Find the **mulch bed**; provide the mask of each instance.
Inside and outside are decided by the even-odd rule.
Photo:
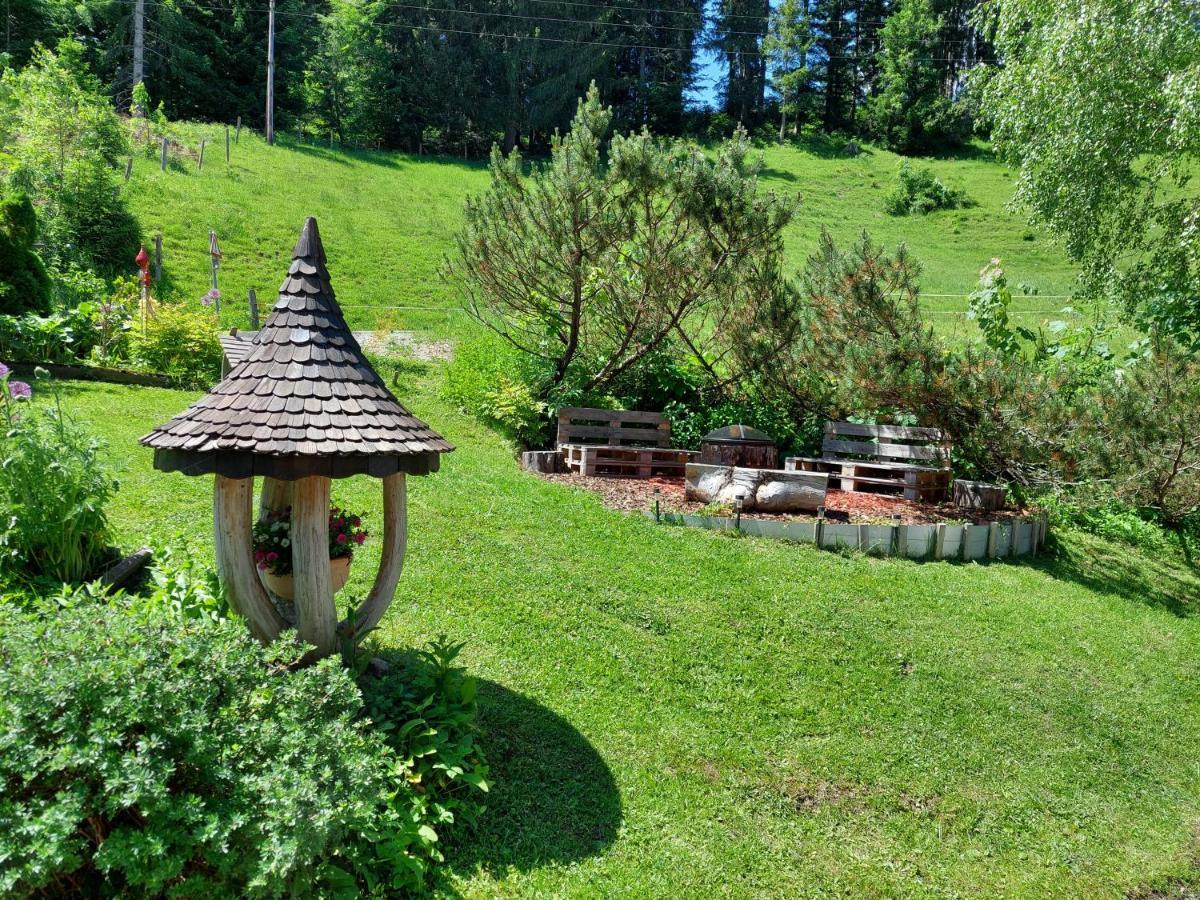
[[[892,522],[892,515],[899,515],[902,524],[925,524],[968,521],[977,524],[1006,520],[1023,514],[1024,510],[1012,509],[988,513],[962,510],[950,502],[922,504],[889,495],[830,490],[827,495],[826,507],[828,519],[852,522]],[[596,494],[604,505],[615,510],[638,512],[652,508],[656,498],[663,512],[696,513],[707,508],[708,504],[685,499],[683,478],[660,476],[644,479],[576,475],[572,474],[539,474],[545,480],[586,490]],[[806,513],[768,513],[755,511],[744,517],[777,520],[810,520],[814,517]]]

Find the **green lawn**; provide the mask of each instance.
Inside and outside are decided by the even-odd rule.
[[[170,289],[198,299],[209,287],[208,231],[217,231],[223,255],[220,277],[230,324],[244,323],[246,290],[254,287],[261,300],[273,300],[304,216],[319,217],[335,284],[353,325],[374,328],[384,312],[390,325],[455,334],[463,317],[453,289],[440,281],[436,271],[458,228],[465,197],[486,187],[487,175],[483,164],[394,153],[358,152],[297,144],[285,135],[274,149],[246,130],[225,164],[223,126],[184,125],[177,128],[192,148],[207,138],[204,170],[198,171],[193,157],[162,174],[156,157],[138,156],[126,193],[148,236],[164,234],[164,263]],[[1035,284],[1044,296],[1070,292],[1075,270],[1046,236],[1027,227],[1020,215],[1005,208],[1012,195],[1013,173],[976,146],[958,158],[927,161],[948,184],[965,189],[975,207],[896,219],[883,213],[883,197],[893,185],[900,157],[872,147],[852,158],[818,143],[806,148],[770,146],[763,150],[766,183],[774,189],[803,197],[801,211],[786,240],[791,266],[801,268],[824,224],[843,244],[852,241],[864,227],[890,248],[905,240],[925,268],[922,283],[934,322],[950,334],[968,334],[975,328],[961,316],[980,269],[995,255],[1003,258],[1012,284]],[[1032,325],[1057,316],[1066,299],[1021,296],[1014,303],[1015,318]]]
[[[1092,538],[1065,536],[1054,557],[1020,564],[925,564],[839,555],[806,547],[664,526],[607,510],[589,495],[521,474],[502,440],[437,399],[438,370],[396,369],[398,394],[459,446],[438,473],[411,486],[411,551],[399,592],[377,638],[386,652],[417,645],[440,632],[467,642],[466,662],[482,679],[482,740],[492,764],[494,789],[480,828],[449,847],[443,891],[468,896],[719,896],[1120,897],[1128,892],[1200,888],[1200,623],[1200,576],[1178,559],[1153,560]],[[210,556],[211,480],[154,472],[135,438],[183,408],[195,395],[165,390],[70,384],[63,397],[69,408],[107,439],[122,485],[111,514],[123,547],[182,534],[198,554]],[[377,484],[359,478],[335,485],[335,500],[380,518]],[[370,544],[354,565],[349,594],[365,592],[379,550]],[[336,258],[334,275],[344,295],[401,265],[352,276]],[[330,225],[333,253],[353,229]],[[303,182],[288,203],[302,210]]]

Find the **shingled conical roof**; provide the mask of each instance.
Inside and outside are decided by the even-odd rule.
[[[317,475],[341,477],[362,473],[380,477],[400,471],[421,475],[437,469],[440,455],[454,447],[403,408],[368,362],[345,321],[334,295],[315,218],[307,218],[274,308],[244,359],[216,387],[178,416],[142,438],[140,442],[155,449],[155,468],[192,474],[216,473],[236,478],[257,475],[288,479]]]

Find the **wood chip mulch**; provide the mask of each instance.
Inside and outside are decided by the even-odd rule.
[[[893,515],[900,515],[902,524],[924,524],[968,521],[978,524],[1005,520],[1022,514],[1024,510],[1010,509],[989,513],[962,510],[951,502],[920,504],[889,495],[830,490],[827,495],[826,506],[828,519],[855,522],[890,522]],[[696,513],[708,505],[684,498],[684,479],[661,476],[644,479],[556,474],[539,474],[547,481],[583,489],[596,494],[604,505],[612,509],[629,512],[638,512],[652,508],[656,497],[663,512]],[[775,520],[807,520],[813,517],[805,513],[776,513],[754,512],[745,517]]]

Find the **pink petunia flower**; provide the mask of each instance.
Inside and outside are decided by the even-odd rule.
[[[276,561],[279,557],[278,553],[274,551],[271,551],[266,554],[266,559],[268,562],[272,562]]]
[[[336,542],[339,544],[344,544],[347,540],[347,536],[343,533],[339,533],[336,538]]]
[[[364,542],[366,536],[365,532],[361,532],[356,533],[354,537],[355,542],[360,545]]]

